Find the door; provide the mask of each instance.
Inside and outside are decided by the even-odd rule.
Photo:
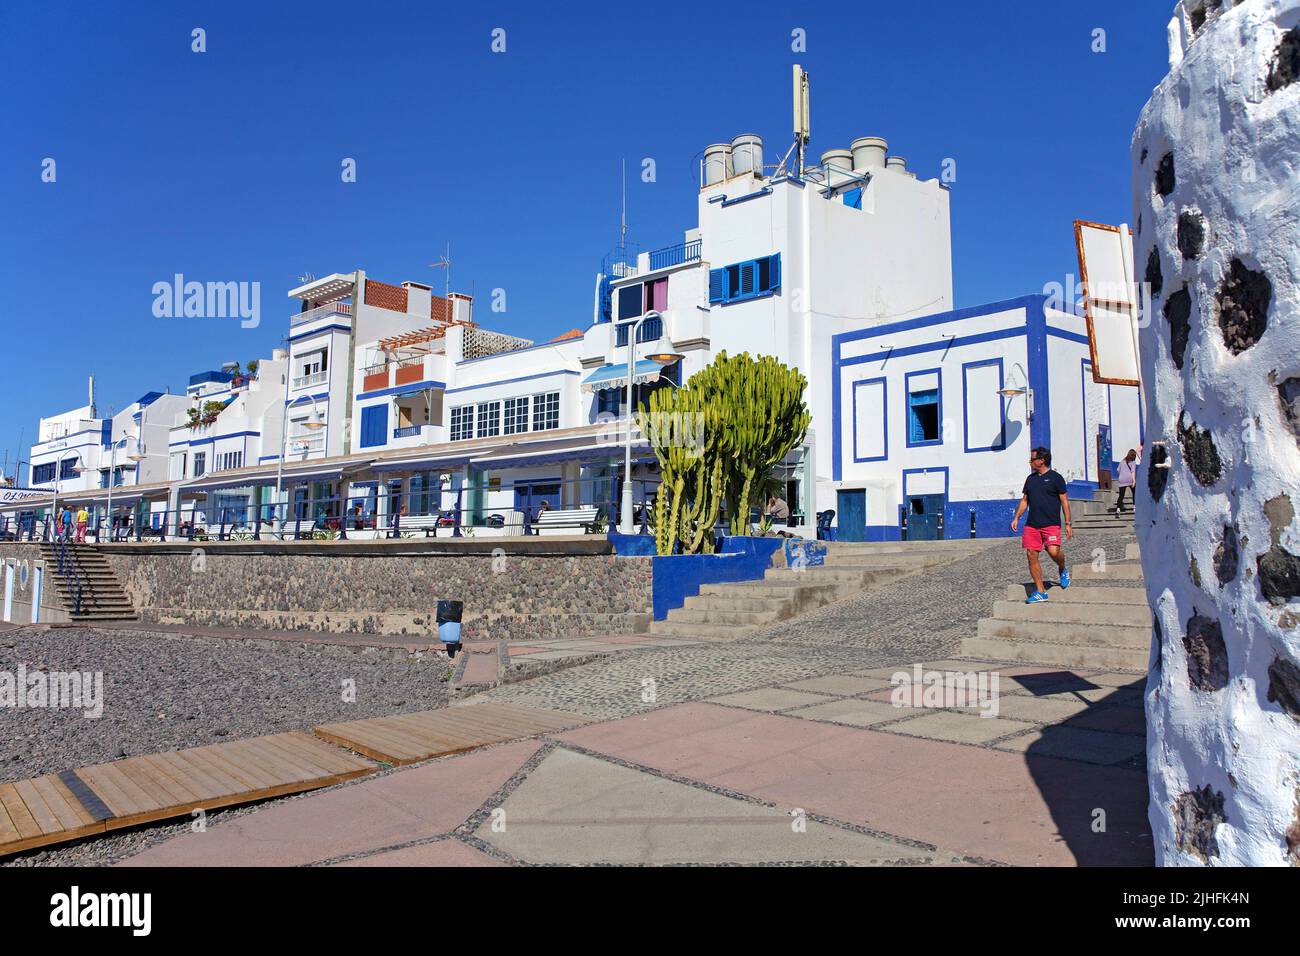
[[[913,495],[908,498],[908,511],[907,518],[908,540],[939,540],[939,520],[944,504],[944,495],[931,495]]]
[[[33,566],[32,575],[31,604],[31,621],[35,623],[39,622],[42,593],[43,566],[39,562]]]
[[[1109,425],[1103,424],[1098,426],[1097,445],[1096,449],[1097,459],[1097,471],[1099,487],[1103,489],[1111,488],[1112,472],[1114,467],[1111,429]]]
[[[4,577],[4,597],[3,620],[6,622],[12,622],[12,608],[14,592],[14,566],[10,563],[6,563]]]
[[[865,505],[865,488],[854,490],[841,490],[837,492],[837,509],[838,541],[864,541],[866,512]]]

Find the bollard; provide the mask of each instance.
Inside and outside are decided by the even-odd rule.
[[[460,649],[460,640],[461,622],[463,611],[463,603],[455,600],[439,600],[437,603],[436,618],[440,640],[445,644],[449,658],[453,658]]]

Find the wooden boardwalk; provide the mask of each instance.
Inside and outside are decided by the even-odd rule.
[[[0,856],[149,822],[190,815],[195,809],[211,809],[324,787],[373,772],[379,768],[370,761],[342,751],[299,731],[126,759],[0,786]]]
[[[409,714],[336,723],[315,728],[316,737],[298,731],[125,759],[0,785],[0,856],[165,819],[189,816],[193,811],[242,804],[333,785],[380,769],[371,759],[399,765],[589,723],[591,717],[491,702]]]
[[[323,739],[377,760],[396,765],[410,764],[433,757],[465,751],[489,744],[566,729],[591,722],[590,717],[505,703],[486,702],[424,712],[358,720],[318,726],[314,732]]]

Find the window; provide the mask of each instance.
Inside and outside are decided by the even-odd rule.
[[[620,321],[637,318],[643,314],[644,288],[643,283],[634,283],[618,290],[618,317]]]
[[[305,376],[310,376],[327,370],[327,350],[323,349],[300,356],[301,370],[300,375]]]
[[[529,398],[525,397],[506,399],[504,403],[504,424],[503,433],[508,435],[528,431],[529,427]]]
[[[780,253],[758,259],[746,261],[710,271],[709,292],[709,303],[726,303],[770,295],[780,288]]]
[[[500,432],[500,423],[501,403],[497,401],[482,403],[478,404],[476,437],[490,437],[497,436]]]
[[[206,453],[202,452],[195,452],[193,455],[193,470],[192,477],[200,477],[206,473]]]
[[[905,377],[907,400],[907,445],[941,444],[942,440],[942,408],[939,369],[908,373]]]
[[[78,459],[74,458],[65,458],[60,463],[59,476],[61,480],[65,480],[75,477]]]
[[[170,480],[177,480],[185,478],[186,474],[187,453],[175,453],[170,456],[169,477]]]
[[[243,452],[241,451],[223,453],[217,456],[217,470],[223,471],[242,467],[243,463]]]
[[[43,484],[55,481],[56,466],[55,462],[48,463],[34,466],[32,470],[32,484]]]
[[[861,210],[862,206],[862,199],[863,191],[862,187],[857,187],[852,189],[847,190],[842,193],[843,201],[843,205],[856,209]]]
[[[542,393],[533,396],[533,430],[538,431],[559,428],[559,391],[547,393]]]
[[[454,441],[472,438],[474,422],[474,406],[459,406],[451,408],[450,429],[450,440]]]
[[[388,413],[388,405],[385,403],[362,408],[360,428],[359,447],[365,448],[385,445],[387,441]]]

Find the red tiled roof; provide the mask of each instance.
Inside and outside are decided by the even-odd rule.
[[[556,342],[583,337],[584,333],[581,329],[574,328],[550,340],[552,342]]]

